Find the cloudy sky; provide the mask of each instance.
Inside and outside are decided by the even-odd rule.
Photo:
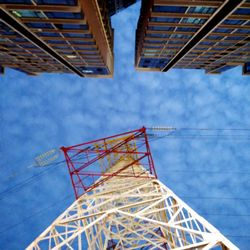
[[[23,249],[49,225],[74,199],[68,173],[65,165],[43,169],[30,167],[35,156],[55,147],[66,146],[146,126],[169,126],[179,128],[250,128],[250,81],[246,76],[242,76],[240,66],[221,75],[205,75],[203,71],[191,70],[171,70],[167,73],[143,73],[134,71],[134,35],[140,5],[136,4],[112,18],[112,22],[115,29],[115,72],[114,79],[84,79],[73,75],[57,74],[45,74],[35,77],[31,77],[7,68],[5,76],[0,78],[0,101],[1,123],[0,131],[1,145],[0,205],[1,217],[0,242],[1,249]],[[250,172],[249,168],[250,154],[249,131],[229,131],[228,134],[243,135],[242,139],[230,137],[225,140],[214,137],[210,139],[193,139],[167,138],[150,143],[159,178],[163,183],[169,187],[187,203],[216,227],[235,244],[242,249],[247,249],[250,244]]]

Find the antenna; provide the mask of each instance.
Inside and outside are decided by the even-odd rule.
[[[60,157],[60,149],[54,148],[41,154],[35,157],[34,162],[34,167],[45,167],[52,164],[56,160]]]

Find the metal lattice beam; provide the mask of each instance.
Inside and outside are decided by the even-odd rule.
[[[227,239],[215,228],[180,199],[168,188],[157,179],[114,176],[113,177],[90,191],[81,196],[63,213],[36,239],[28,246],[27,250],[36,249],[86,249],[88,244],[88,249],[177,249],[213,249],[211,248],[236,250],[239,249]],[[130,164],[130,159],[121,160],[112,167],[112,171],[116,172],[124,166]],[[141,165],[135,164],[126,168],[126,172],[141,172],[145,170]],[[145,173],[150,177],[149,171]]]

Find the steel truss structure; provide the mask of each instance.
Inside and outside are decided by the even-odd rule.
[[[140,162],[137,154],[131,154],[132,151],[137,152],[135,144],[135,138],[147,142],[145,135],[145,128],[129,134],[122,135],[123,139],[119,138],[112,142],[113,147],[119,144],[123,149],[126,144],[133,144],[135,148],[128,148],[128,154],[122,153],[118,153],[120,157],[114,161],[110,167],[105,169],[105,174],[100,176],[93,182],[94,188],[88,186],[85,193],[79,196],[73,204],[68,208],[32,243],[26,248],[29,250],[54,249],[106,249],[110,250],[131,249],[158,249],[205,249],[220,249],[224,250],[229,249],[234,250],[238,249],[215,228],[193,210],[179,198],[168,188],[158,180],[154,174],[149,171],[153,165],[147,169]],[[72,179],[73,184],[79,185],[80,174],[75,181]],[[120,144],[129,138],[129,143]],[[117,154],[120,150],[116,147]],[[151,151],[147,151],[147,157]],[[82,165],[75,169],[81,169]],[[71,162],[68,158],[68,165]],[[100,152],[94,156],[100,155]],[[71,168],[70,171],[76,171]],[[89,178],[88,175],[83,178]],[[101,145],[100,140],[98,145]]]
[[[80,197],[83,193],[88,192],[102,183],[108,180],[114,176],[145,178],[157,178],[146,132],[146,128],[143,128],[92,141],[68,147],[61,147],[61,149],[64,153],[73,187],[76,199]],[[109,171],[115,163],[116,163],[126,158],[133,159],[128,164],[123,166],[123,168],[116,171]],[[126,172],[126,170],[131,164],[140,164],[146,169],[138,173],[132,172]],[[151,175],[145,174],[145,171],[149,171]],[[101,175],[104,178],[98,179]]]

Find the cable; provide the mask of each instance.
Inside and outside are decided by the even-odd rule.
[[[200,197],[184,196],[180,196],[181,198],[188,199],[198,199],[196,200],[203,199],[201,200],[206,199],[211,200],[213,199],[218,200],[216,199],[221,200],[237,200],[246,201],[250,201],[250,198],[233,197]]]
[[[212,214],[206,213],[202,214],[202,213],[199,215],[204,216],[218,216],[233,217],[250,217],[250,214],[222,214],[210,213]]]
[[[28,178],[21,182],[20,182],[13,186],[5,190],[0,193],[0,200],[2,200],[5,195],[8,193],[15,191],[17,188],[18,190],[19,191],[20,191],[20,187],[21,188],[30,183],[31,183],[36,180],[35,178],[39,177],[47,173],[49,171],[54,170],[56,169],[52,167],[54,166],[51,166],[45,169],[46,170],[41,171],[38,173]],[[1,197],[2,195],[3,197]]]
[[[169,169],[165,171],[168,173],[172,172],[183,173],[198,173],[215,174],[223,174],[227,173],[234,174],[244,174],[249,175],[250,173],[250,172],[246,171],[227,171],[223,169],[224,170],[218,171],[220,170],[216,171],[212,171],[200,170],[179,169]]]
[[[31,214],[20,221],[16,223],[11,225],[0,231],[0,235],[3,234],[8,231],[22,224],[28,220],[34,217],[34,216],[38,216],[42,214],[51,208],[56,206],[58,203],[70,198],[73,195],[68,195],[63,198],[57,201],[42,209],[36,211]],[[237,217],[250,217],[250,215],[248,214],[244,215],[234,214],[235,215],[229,214],[220,214],[210,213],[212,214],[207,213],[205,214],[201,214],[199,215],[206,216],[221,216],[232,217],[230,216]],[[226,235],[224,236],[233,237],[239,237],[250,238],[250,236],[244,235],[240,236]]]
[[[250,131],[250,128],[227,128],[229,129],[225,128],[227,129],[223,128],[180,128],[178,129],[187,130],[201,130],[216,131]]]
[[[211,138],[223,140],[241,140],[246,141],[250,140],[250,135],[248,134],[204,134],[193,134],[184,133],[186,134],[181,134],[181,132],[186,131],[186,132],[191,131],[189,132],[200,131],[215,131],[220,132],[231,131],[235,131],[239,132],[239,131],[243,132],[250,131],[250,129],[246,128],[240,129],[242,128],[234,128],[224,129],[218,128],[214,129],[206,128],[175,128],[161,127],[158,127],[154,128],[146,128],[149,130],[155,131],[161,134],[148,134],[150,141],[154,141],[152,137],[157,137],[160,139],[166,138],[171,139],[200,139],[198,140],[205,139],[211,139]],[[166,134],[164,133],[169,132]]]
[[[13,228],[18,226],[22,224],[26,221],[35,216],[41,215],[41,214],[45,212],[51,208],[56,206],[60,202],[70,198],[71,196],[72,198],[72,195],[68,195],[66,196],[62,199],[61,199],[42,209],[38,210],[26,217],[20,221],[12,225],[11,225],[0,231],[0,235],[12,229]]]
[[[225,234],[226,237],[230,237],[239,238],[250,238],[250,235],[229,235]]]
[[[240,141],[238,140],[244,141],[248,141],[250,140],[250,136],[240,135],[167,135],[158,137],[160,139],[166,138],[171,139],[186,139],[191,140],[189,139],[207,140],[215,139],[218,140],[227,140]],[[153,141],[150,137],[149,140],[149,141]]]
[[[53,167],[59,166],[64,163],[66,163],[66,160],[61,160],[61,161],[49,163],[50,164],[45,165],[42,167],[36,167],[39,168],[45,168],[44,170],[26,179],[21,182],[20,182],[13,186],[1,192],[0,193],[0,200],[2,200],[6,194],[11,192],[16,191],[14,190],[20,191],[20,188],[24,187],[28,184],[32,183],[32,182],[36,181],[36,178],[48,173],[49,171],[57,169]],[[81,155],[74,155],[72,158],[72,159],[77,160],[81,160],[83,156]]]

